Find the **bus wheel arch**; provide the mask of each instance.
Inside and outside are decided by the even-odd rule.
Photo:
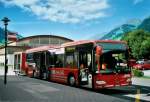
[[[75,86],[76,85],[76,81],[75,77],[73,73],[70,73],[68,76],[67,81],[70,86]]]

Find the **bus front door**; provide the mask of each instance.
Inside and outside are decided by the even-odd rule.
[[[91,57],[91,52],[85,52],[87,51],[83,52],[80,52],[79,55],[79,61],[80,67],[79,65],[80,69],[80,85],[84,85],[91,86],[92,84],[91,80],[92,82],[92,75],[90,74],[91,66],[91,60],[92,62]]]
[[[83,68],[81,69],[80,70],[80,84],[83,85],[87,85],[88,83],[88,68]]]

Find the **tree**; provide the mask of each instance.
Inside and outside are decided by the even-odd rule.
[[[150,37],[149,37],[141,43],[141,48],[140,52],[144,58],[150,59]]]
[[[129,47],[131,50],[131,56],[138,59],[141,58],[145,57],[144,58],[150,55],[150,33],[143,30],[136,30],[131,32],[130,32],[124,35],[121,40],[123,40],[127,42]]]

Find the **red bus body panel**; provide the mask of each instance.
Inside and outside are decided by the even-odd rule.
[[[73,75],[75,77],[76,83],[77,85],[78,83],[78,71],[80,71],[76,68],[49,68],[49,70],[51,73],[49,77],[51,78],[49,80],[58,82],[67,84],[68,83],[68,79],[69,75]]]
[[[131,74],[114,74],[106,75],[98,74],[94,76],[94,85],[95,89],[106,88],[110,88],[118,86],[124,86],[131,85]],[[102,83],[101,84],[97,84],[96,81],[102,81]]]
[[[26,54],[24,53],[22,53],[22,61],[21,66],[21,70],[25,72],[26,68],[26,64],[25,66],[26,60]]]

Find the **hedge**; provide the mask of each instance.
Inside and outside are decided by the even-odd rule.
[[[132,68],[132,72],[134,76],[140,77],[144,76],[144,74],[141,70],[133,69]]]

